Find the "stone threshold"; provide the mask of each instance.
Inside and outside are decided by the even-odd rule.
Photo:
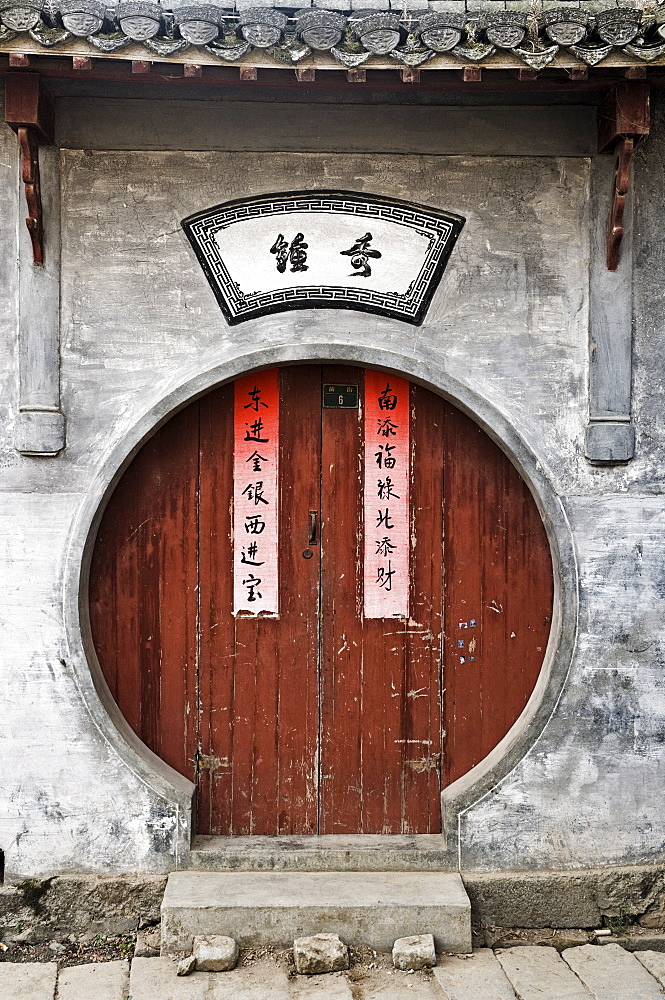
[[[443,836],[439,834],[405,835],[360,835],[265,836],[196,836],[191,847],[189,869],[204,871],[306,871],[310,872],[343,871],[369,872],[374,871],[455,871],[454,859],[446,848]]]
[[[384,870],[368,872],[255,871],[217,872],[183,871],[170,873],[161,907],[161,955],[190,952],[195,935],[223,935],[234,938],[241,947],[291,947],[295,938],[320,933],[338,934],[345,943],[355,946],[368,945],[376,951],[389,952],[397,938],[432,932],[438,952],[470,953],[472,946],[470,902],[459,874],[447,872],[401,872]]]

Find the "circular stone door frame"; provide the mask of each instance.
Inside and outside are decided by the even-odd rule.
[[[118,480],[144,443],[177,412],[215,387],[257,369],[307,362],[343,364],[376,368],[408,378],[451,402],[477,423],[503,451],[528,484],[544,523],[551,548],[554,584],[554,604],[550,635],[541,671],[527,705],[502,741],[475,767],[442,791],[442,826],[451,869],[458,868],[458,817],[499,783],[527,753],[541,733],[556,706],[568,672],[577,631],[578,591],[577,568],[571,529],[563,506],[536,456],[513,425],[489,401],[440,368],[407,355],[358,345],[305,342],[238,354],[187,381],[146,411],[105,459],[91,483],[73,525],[65,568],[65,615],[70,658],[81,693],[94,722],[127,767],[177,813],[179,819],[171,852],[175,867],[186,867],[193,827],[192,808],[195,785],[160,759],[138,738],[120,712],[106,684],[92,642],[88,603],[88,586],[91,557],[101,516]]]

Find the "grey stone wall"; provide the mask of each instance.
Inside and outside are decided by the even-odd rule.
[[[558,674],[569,673],[562,691],[552,686],[544,703],[549,720],[499,778],[468,801],[448,832],[451,862],[471,871],[566,868],[662,860],[665,830],[659,790],[663,786],[665,702],[661,648],[665,612],[661,312],[664,251],[662,235],[663,115],[658,106],[654,134],[639,151],[637,169],[635,385],[636,458],[624,468],[591,467],[583,457],[587,406],[590,159],[579,154],[503,156],[279,152],[279,133],[274,152],[61,150],[62,216],[61,387],[68,446],[56,459],[29,458],[13,450],[12,424],[16,401],[16,234],[23,223],[23,205],[17,203],[17,154],[14,134],[0,130],[0,221],[5,238],[0,253],[1,428],[0,432],[2,555],[0,675],[0,841],[10,879],[66,871],[108,872],[163,871],[186,863],[191,786],[148,755],[112,712],[87,641],[84,602],[79,600],[94,513],[115,475],[144,436],[189,396],[252,365],[251,353],[262,363],[326,357],[397,367],[432,386],[447,386],[497,436],[501,426],[513,458],[549,489],[550,501],[541,500],[553,534],[570,532],[560,581],[571,591],[563,621]],[[285,313],[228,328],[179,227],[182,217],[226,199],[283,190],[337,186],[433,204],[467,217],[467,223],[422,328],[344,310]],[[579,620],[573,617],[579,578]]]

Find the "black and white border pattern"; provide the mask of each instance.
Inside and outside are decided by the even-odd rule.
[[[188,217],[180,223],[194,250],[228,323],[232,325],[267,314],[286,310],[318,307],[354,309],[385,315],[418,325],[423,319],[465,220],[460,216],[390,198],[337,191],[312,191],[291,193],[231,201]],[[294,212],[309,212],[352,215],[369,220],[379,219],[411,228],[430,240],[426,256],[418,274],[405,294],[383,293],[355,287],[313,285],[243,294],[231,277],[223,261],[215,234],[232,224],[260,216],[274,216]]]

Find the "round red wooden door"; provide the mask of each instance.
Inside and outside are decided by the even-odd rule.
[[[530,492],[510,462],[482,430],[456,408],[420,386],[407,384],[410,443],[408,615],[370,619],[363,614],[364,372],[359,368],[300,365],[279,370],[279,425],[278,616],[234,614],[233,539],[234,386],[227,385],[190,404],[146,443],[120,480],[103,515],[94,550],[90,582],[90,615],[95,646],[109,689],[132,728],[155,753],[198,784],[198,832],[216,834],[421,833],[440,831],[440,789],[482,760],[515,722],[533,690],[547,645],[552,605],[552,564],[546,534]],[[322,406],[324,385],[358,386],[358,405]]]

